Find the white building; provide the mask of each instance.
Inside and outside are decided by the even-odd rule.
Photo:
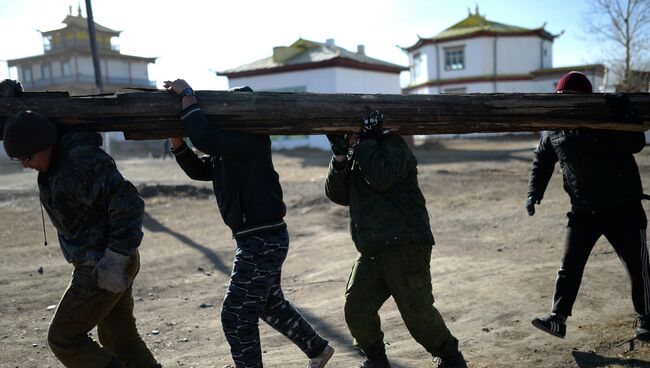
[[[26,91],[44,91],[49,90],[68,91],[71,95],[92,94],[100,92],[96,89],[94,70],[90,45],[87,19],[82,16],[80,7],[76,16],[69,14],[63,21],[65,27],[41,33],[43,38],[43,54],[16,59],[8,60],[8,67],[13,70],[11,74],[17,76]],[[111,92],[124,87],[142,87],[155,88],[156,83],[148,78],[148,68],[149,64],[155,63],[156,58],[136,56],[121,54],[119,50],[119,32],[95,23],[97,46],[104,88],[104,92]]]
[[[480,14],[478,8],[465,19],[430,38],[419,38],[417,42],[411,46],[403,48],[408,55],[410,67],[410,83],[403,91],[408,94],[475,93],[505,93],[516,92],[539,93],[553,93],[558,80],[567,72],[573,70],[583,72],[591,79],[595,92],[602,91],[605,83],[605,67],[600,64],[552,68],[553,40],[561,35],[552,35],[542,27],[529,29],[490,21]]]
[[[57,29],[41,32],[43,39],[43,54],[8,60],[11,75],[20,81],[26,91],[66,91],[71,95],[87,95],[100,93],[96,86],[87,19],[83,17],[79,6],[77,15],[72,15],[72,9],[62,22],[65,26]],[[155,63],[156,57],[145,57],[122,54],[119,48],[119,38],[120,32],[95,23],[97,49],[103,85],[103,93],[111,93],[126,87],[155,88],[156,82],[149,79],[149,65]],[[113,132],[104,134],[107,150],[109,145],[116,149],[121,148],[143,152],[149,151],[159,155],[162,151],[163,143],[159,141],[133,142],[125,142],[122,133]]]
[[[256,91],[327,93],[401,94],[400,74],[406,67],[367,57],[363,44],[358,46],[355,53],[335,45],[334,40],[330,39],[323,43],[299,39],[290,46],[274,47],[272,56],[244,65],[216,73],[227,77],[230,87],[249,86]],[[329,149],[329,144],[323,135],[316,136],[285,136],[273,137],[273,147],[277,149],[307,146]]]

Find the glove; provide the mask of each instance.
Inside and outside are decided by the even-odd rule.
[[[330,134],[326,134],[327,138],[329,142],[334,155],[338,156],[347,155],[349,150],[348,138],[346,135]]]
[[[614,118],[619,121],[634,124],[642,124],[643,122],[642,115],[636,106],[633,105],[628,95],[621,93],[617,93],[615,94],[605,94],[604,97],[607,103],[614,113]]]
[[[533,216],[535,213],[535,205],[541,203],[541,199],[534,195],[531,195],[527,197],[526,208],[529,216]]]
[[[130,286],[129,278],[126,273],[129,263],[130,257],[113,251],[110,249],[106,249],[104,255],[97,263],[95,270],[96,271],[98,287],[113,293],[120,293],[126,290]]]
[[[234,87],[229,89],[228,91],[231,92],[253,92],[252,88],[251,88],[248,86],[240,86],[238,87]]]
[[[363,117],[362,122],[360,134],[359,134],[361,139],[378,139],[382,137],[382,132],[383,114],[378,110],[376,110],[371,112],[367,115]]]
[[[0,97],[14,97],[22,94],[23,90],[21,83],[14,80],[6,79],[0,82]]]

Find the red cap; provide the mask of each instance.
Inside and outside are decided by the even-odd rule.
[[[592,93],[592,85],[588,78],[583,74],[579,72],[575,71],[571,71],[563,76],[558,82],[556,86],[556,92],[563,91],[571,91],[583,93]]]

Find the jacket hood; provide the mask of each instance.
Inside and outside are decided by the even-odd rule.
[[[98,133],[94,132],[72,131],[61,136],[60,140],[60,144],[63,151],[67,151],[81,146],[101,146],[103,142],[101,137]]]
[[[52,172],[56,170],[69,151],[82,147],[101,146],[103,141],[101,135],[95,132],[72,131],[58,136],[57,144],[55,145],[51,163],[48,171]]]

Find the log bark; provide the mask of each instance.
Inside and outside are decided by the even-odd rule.
[[[380,109],[385,115],[384,126],[400,134],[428,134],[490,132],[512,132],[583,128],[645,131],[650,125],[650,93],[627,94],[636,115],[643,123],[634,123],[607,101],[604,94],[569,95],[565,94],[479,94],[457,95],[391,95],[255,92],[197,91],[197,99],[209,121],[222,128],[261,134],[298,135],[337,132],[346,133],[358,130],[360,119],[368,110]],[[0,122],[18,111],[28,109],[42,113],[63,129],[77,128],[96,131],[122,131],[127,139],[155,139],[185,135],[185,128],[177,116],[181,109],[179,97],[166,92],[133,92],[91,96],[71,97],[59,92],[43,93],[25,93],[18,97],[0,97]]]

